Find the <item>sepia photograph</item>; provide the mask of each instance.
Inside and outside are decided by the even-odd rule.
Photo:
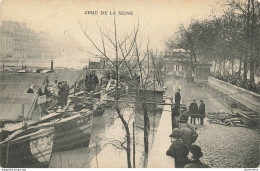
[[[260,0],[109,0],[0,0],[0,169],[29,168],[142,168],[208,168],[239,168],[243,170],[257,171],[260,166],[259,124],[260,110]]]

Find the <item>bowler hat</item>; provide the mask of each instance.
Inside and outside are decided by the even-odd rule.
[[[196,145],[192,145],[189,149],[190,152],[197,158],[199,158],[203,156],[203,152],[202,154],[201,149],[200,147]]]
[[[176,128],[175,127],[172,131],[172,134],[169,135],[169,137],[177,138],[181,138],[181,134],[182,136],[180,129]]]
[[[188,119],[182,118],[184,119],[180,119],[179,122],[180,123],[187,123]]]

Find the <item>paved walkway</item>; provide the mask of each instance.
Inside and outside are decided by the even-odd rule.
[[[240,127],[232,127],[214,124],[209,124],[206,118],[203,126],[198,124],[193,126],[198,127],[197,131],[199,136],[195,144],[199,145],[201,147],[204,154],[202,161],[211,167],[216,168],[253,168],[259,166],[259,143],[260,141],[259,134],[256,130]],[[178,88],[181,88],[182,102],[188,106],[193,99],[198,99],[197,104],[199,99],[204,99],[204,103],[206,104],[206,112],[230,112],[230,108],[228,108],[227,103],[221,98],[212,97],[215,96],[209,92],[206,87],[202,87],[193,83],[189,83],[182,79],[176,79],[168,77],[166,82],[167,90],[166,95],[173,97]],[[167,125],[163,122],[159,124],[159,128],[163,126],[165,131],[172,130],[169,128],[166,129]],[[167,137],[168,139],[168,135],[164,135],[166,140]],[[161,152],[166,150],[162,147]],[[162,159],[159,160],[164,163]]]
[[[256,168],[259,164],[259,141],[260,143],[259,133],[255,130],[247,128],[239,127],[232,127],[215,124],[209,124],[206,119],[204,127],[198,124],[194,126],[198,127],[197,132],[199,136],[195,144],[199,145],[202,149],[204,155],[201,160],[208,165],[213,168]]]
[[[174,162],[174,158],[170,157],[166,155],[166,151],[167,151],[171,144],[169,135],[171,134],[171,109],[170,105],[164,105],[163,112],[161,117],[160,122],[155,138],[153,146],[148,158],[148,163],[147,167],[150,168],[174,168],[175,166]],[[170,101],[166,101],[166,103],[170,103]]]

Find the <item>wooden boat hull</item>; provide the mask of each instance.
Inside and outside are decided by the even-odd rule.
[[[53,150],[57,152],[70,150],[84,147],[88,147],[90,142],[91,136],[93,117],[93,112],[91,111],[87,111],[89,112],[86,112],[75,114],[71,116],[68,116],[64,118],[52,120],[52,121],[44,123],[38,125],[38,127],[47,127],[54,126],[55,130],[55,135],[53,140],[54,144]]]
[[[5,141],[1,143],[0,152],[1,150],[0,157],[1,167],[10,168],[44,168],[49,167],[49,165],[52,153],[53,147],[54,127],[49,128],[40,130],[36,128],[29,128],[26,130],[22,130],[19,136]]]
[[[66,118],[65,118],[61,120],[55,124],[55,128],[54,147],[54,151],[65,151],[84,147],[88,147],[90,142],[91,137],[92,125],[93,118],[93,114],[92,112],[88,114],[82,114],[84,115],[79,114]]]

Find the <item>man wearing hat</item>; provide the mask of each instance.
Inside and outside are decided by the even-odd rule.
[[[200,103],[198,111],[200,115],[200,124],[203,125],[203,121],[205,117],[205,103],[204,105],[203,100],[200,100]]]
[[[190,104],[189,108],[191,117],[190,124],[191,122],[191,125],[193,120],[193,124],[197,124],[196,123],[195,119],[196,121],[196,116],[198,113],[198,106],[196,102],[196,100],[192,100],[194,101]]]
[[[181,98],[180,89],[177,90],[179,91],[175,93],[175,105],[177,108],[178,110],[180,108],[180,104]]]
[[[64,102],[66,106],[67,104],[67,100],[69,93],[70,89],[68,83],[67,85],[67,81],[64,81]]]
[[[188,150],[184,143],[183,142],[181,138],[182,137],[181,132],[178,128],[174,128],[172,131],[172,134],[168,137],[171,137],[171,141],[172,143],[169,149],[167,150],[166,155],[173,157],[174,157],[175,163],[175,167],[178,168],[183,168],[188,162],[188,157],[187,159],[188,154]]]
[[[208,168],[210,167],[200,161],[199,159],[203,156],[203,152],[202,154],[201,149],[200,147],[196,145],[192,145],[189,149],[189,157],[190,163],[184,166],[186,167],[183,168]]]

